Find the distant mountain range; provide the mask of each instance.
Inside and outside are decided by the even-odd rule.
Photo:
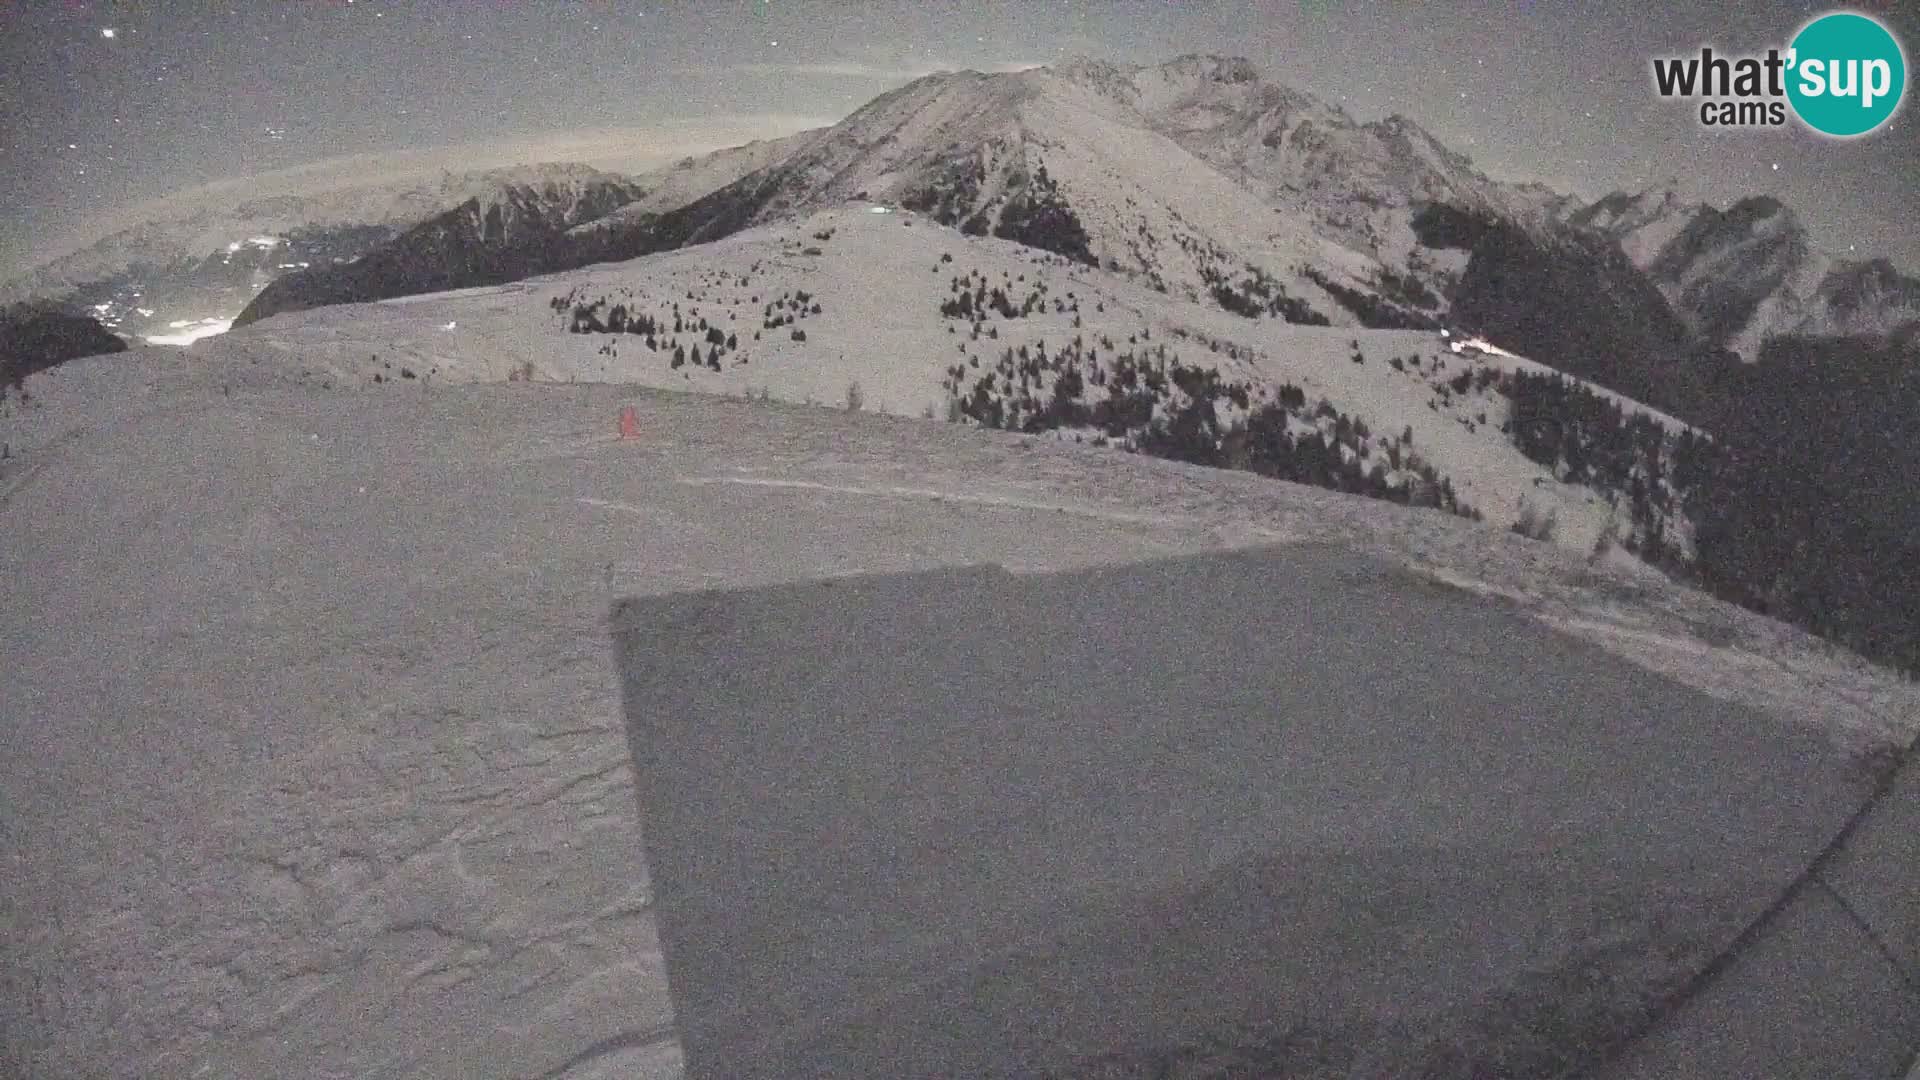
[[[1920,458],[1920,284],[1885,262],[1823,255],[1787,207],[1756,197],[1719,209],[1658,192],[1581,202],[1538,186],[1497,182],[1404,117],[1363,123],[1313,96],[1265,82],[1246,60],[1193,55],[1148,68],[1079,61],[1014,74],[935,74],[881,96],[838,124],[629,177],[569,166],[480,175],[374,202],[376,222],[342,217],[231,240],[181,273],[269,277],[225,334],[195,347],[193,358],[244,379],[294,379],[318,389],[448,381],[613,381],[854,404],[868,392],[915,413],[1108,444],[1509,522],[1518,531],[1601,552],[1610,539],[1731,599],[1920,672],[1919,501],[1907,478]],[[164,244],[130,241],[74,257],[65,272]]]
[[[245,324],[278,307],[282,297],[298,295],[301,308],[353,302],[370,298],[411,295],[513,280],[526,276],[529,267],[564,259],[570,227],[602,217],[645,196],[647,190],[628,179],[578,165],[563,172],[499,178],[485,191],[471,196],[357,258],[302,269],[273,280],[242,312],[235,324]]]
[[[1881,339],[1913,336],[1920,327],[1920,279],[1902,274],[1887,259],[1841,260],[1818,251],[1793,211],[1771,197],[1747,197],[1723,211],[1702,203],[1685,203],[1666,190],[1632,195],[1617,192],[1567,216],[1569,222],[1615,239],[1633,263],[1652,278],[1694,335],[1749,359],[1757,358],[1770,339],[1781,337],[1843,337]]]
[[[466,231],[444,216],[390,242],[390,258],[358,265],[312,266],[275,282],[239,318],[243,322],[320,303],[398,295],[453,283],[481,284],[709,241],[751,225],[864,199],[900,206],[972,232],[1008,237],[1131,274],[1180,297],[1212,296],[1286,317],[1368,326],[1419,326],[1467,314],[1532,353],[1633,354],[1650,366],[1721,348],[1753,361],[1774,336],[1909,335],[1920,321],[1919,282],[1882,261],[1850,262],[1819,255],[1792,214],[1773,200],[1747,199],[1724,211],[1658,194],[1614,194],[1589,205],[1537,185],[1496,182],[1405,116],[1365,124],[1309,94],[1263,81],[1247,60],[1193,55],[1152,67],[1124,67],[1085,59],[1013,74],[934,74],[882,96],[835,126],[635,179],[649,196],[557,235]],[[1449,216],[1474,222],[1468,232],[1444,227]]]
[[[501,282],[706,242],[755,225],[864,200],[912,210],[969,233],[1001,236],[1132,276],[1166,294],[1287,320],[1382,328],[1454,325],[1654,399],[1678,400],[1698,358],[1759,360],[1778,339],[1912,340],[1920,326],[1920,282],[1883,260],[1843,260],[1819,253],[1792,212],[1771,198],[1744,199],[1723,210],[1661,192],[1616,193],[1589,204],[1538,185],[1494,181],[1405,116],[1364,123],[1310,94],[1266,81],[1246,59],[1196,55],[1139,68],[1082,59],[1011,74],[935,74],[888,92],[832,127],[719,152],[636,178],[559,165],[444,177],[442,181],[240,204],[228,218],[165,223],[115,236],[15,283],[12,295],[60,296],[123,333],[149,333],[179,319],[184,306],[244,323],[303,308]]]
[[[170,334],[189,324],[228,324],[262,288],[291,272],[349,262],[376,251],[427,219],[468,203],[524,202],[550,191],[557,205],[581,198],[594,213],[632,199],[638,190],[624,177],[575,164],[549,164],[441,174],[435,178],[343,186],[313,193],[242,197],[222,206],[200,198],[187,210],[116,233],[0,285],[0,301],[55,301],[70,310],[94,316],[108,329],[132,338]]]

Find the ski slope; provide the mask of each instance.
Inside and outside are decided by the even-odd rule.
[[[1459,519],[1238,474],[960,426],[605,384],[320,384],[361,346],[307,321],[308,374],[261,359],[150,349],[79,361],[29,379],[33,403],[0,421],[0,565],[4,566],[0,786],[0,980],[8,1072],[29,1076],[676,1076],[679,1059],[635,831],[638,821],[603,619],[615,597],[983,562],[1029,572],[1302,540],[1348,546],[1495,597],[1668,677],[1826,735],[1846,754],[1912,735],[1914,689],[1780,625],[1695,595],[1634,566],[1611,567]],[[542,298],[508,291],[331,313],[343,331],[357,318],[434,321]],[[468,379],[510,359],[499,343],[446,355]],[[635,405],[642,437],[616,441],[615,417]],[[818,389],[794,352],[786,379]],[[837,374],[884,375],[875,360]]]
[[[1214,367],[1226,377],[1272,387],[1288,382],[1367,423],[1380,447],[1410,429],[1412,446],[1499,529],[1516,520],[1524,503],[1556,515],[1556,542],[1585,553],[1620,516],[1599,492],[1556,481],[1549,470],[1525,458],[1499,429],[1508,406],[1492,389],[1447,395],[1439,386],[1474,368],[1545,371],[1523,357],[1456,355],[1439,333],[1290,325],[1277,319],[1250,320],[1205,304],[1176,299],[1126,278],[997,239],[969,237],[910,213],[872,214],[861,204],[744,232],[716,243],[507,285],[286,314],[196,345],[194,355],[287,371],[316,385],[349,386],[412,378],[431,383],[504,381],[518,373],[543,382],[606,382],[840,406],[856,384],[865,409],[894,415],[946,417],[944,375],[950,364],[992,361],[1006,350],[1083,340],[1111,353],[1165,348],[1182,362]],[[619,303],[664,321],[700,318],[739,341],[717,372],[691,363],[674,370],[666,340],[690,347],[701,333],[661,334],[657,353],[631,334],[569,333],[567,305],[580,299]],[[1044,285],[1046,305],[1025,318],[989,320],[994,336],[971,337],[969,322],[940,315],[955,276],[1003,285],[1015,303]],[[809,295],[808,312],[789,326],[765,327],[768,303]],[[1680,422],[1606,391],[1597,391],[1678,431]],[[1054,311],[1071,296],[1078,310]],[[1351,361],[1356,344],[1366,362]]]

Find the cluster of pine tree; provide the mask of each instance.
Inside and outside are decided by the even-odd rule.
[[[1691,430],[1676,438],[1659,422],[1640,412],[1628,413],[1619,403],[1559,374],[1515,371],[1496,374],[1495,387],[1510,400],[1509,418],[1501,427],[1525,457],[1550,469],[1564,482],[1581,484],[1627,501],[1631,531],[1624,546],[1665,561],[1677,557],[1669,544],[1668,527],[1680,507],[1679,488],[1670,471],[1679,454],[1695,455]]]
[[[767,303],[763,309],[763,329],[776,329],[782,326],[791,325],[812,315],[822,314],[822,307],[811,293],[801,290],[796,292],[785,292],[778,298]]]
[[[927,186],[901,196],[900,205],[905,209],[927,214],[940,224],[950,227],[961,223],[964,216],[972,212],[986,178],[984,163],[977,154],[950,160],[939,177]],[[985,219],[981,216],[977,229],[967,228],[968,233],[977,235],[985,232]]]
[[[1920,451],[1914,417],[1920,414],[1920,349],[1851,344],[1788,351],[1751,366],[1743,408],[1727,407],[1714,430],[1715,440],[1686,446],[1675,463],[1694,523],[1696,558],[1687,571],[1721,598],[1782,619],[1915,676],[1920,674],[1920,495],[1909,478]]]
[[[1086,231],[1042,162],[1030,175],[1017,170],[1008,174],[1004,202],[980,204],[986,177],[985,164],[978,154],[952,160],[936,181],[902,196],[899,203],[906,209],[927,214],[942,225],[957,226],[966,236],[992,235],[1053,253],[1090,266],[1097,266]]]
[[[722,369],[722,358],[740,348],[737,335],[707,321],[694,307],[683,312],[678,302],[672,303],[668,312],[659,316],[629,308],[625,302],[617,302],[606,296],[589,301],[576,292],[551,299],[550,305],[556,312],[569,310],[568,332],[579,334],[629,335],[639,337],[643,346],[653,352],[668,353],[670,369],[678,370],[690,364],[717,372]],[[618,353],[611,341],[602,346],[601,353],[615,357]],[[679,340],[684,333],[690,340]]]
[[[1305,408],[1270,402],[1253,411],[1244,424],[1233,426],[1221,443],[1218,464],[1263,475],[1390,501],[1409,506],[1434,508],[1480,521],[1482,513],[1462,501],[1450,482],[1410,450],[1410,431],[1386,446],[1384,462],[1371,452],[1370,434],[1362,421],[1355,420],[1322,401],[1313,415],[1333,421],[1331,432],[1316,424],[1314,430],[1296,433],[1293,421],[1298,420]]]
[[[1307,267],[1301,272],[1358,318],[1362,326],[1372,329],[1403,329],[1426,330],[1438,329],[1441,324],[1437,319],[1423,312],[1401,307],[1378,296],[1353,289],[1332,280],[1315,268]]]
[[[1006,348],[990,367],[977,358],[948,368],[944,385],[962,415],[984,426],[1030,433],[1088,428],[1100,433],[1097,441],[1160,457],[1259,474],[1479,518],[1478,512],[1460,500],[1452,484],[1411,451],[1411,431],[1376,452],[1374,437],[1365,425],[1323,401],[1310,411],[1303,390],[1289,384],[1269,396],[1243,382],[1224,379],[1216,368],[1186,365],[1163,345],[1118,353],[1110,340],[1103,340],[1108,355],[1078,337],[1050,353],[1045,344]],[[1222,420],[1221,406],[1232,406],[1245,419]]]
[[[1374,282],[1375,288],[1386,298],[1394,302],[1408,307],[1430,311],[1438,309],[1441,304],[1441,298],[1414,276],[1396,272],[1383,267],[1376,275]]]
[[[1248,318],[1275,317],[1292,324],[1325,326],[1331,325],[1330,320],[1301,299],[1288,295],[1282,285],[1263,270],[1249,265],[1242,280],[1235,283],[1209,262],[1201,264],[1201,274],[1214,300],[1224,310]]]
[[[1099,266],[1098,260],[1091,251],[1088,234],[1044,166],[1040,163],[1029,182],[1020,185],[1018,175],[1009,179],[1016,185],[992,230],[994,236],[1058,254],[1089,266]]]
[[[1700,399],[1676,398],[1713,436],[1657,434],[1643,416],[1622,420],[1617,407],[1567,380],[1537,375],[1505,383],[1516,409],[1509,431],[1524,454],[1601,488],[1623,492],[1633,508],[1639,550],[1672,573],[1729,602],[1788,622],[1911,675],[1920,676],[1920,494],[1906,478],[1920,451],[1911,417],[1920,414],[1920,356],[1897,345],[1882,348],[1852,343],[1782,343],[1754,363],[1712,373],[1721,390]],[[1689,557],[1659,529],[1684,520],[1692,535]]]
[[[991,284],[984,272],[968,271],[950,278],[949,298],[939,305],[942,317],[967,320],[976,324],[974,337],[978,337],[978,325],[992,315],[1008,320],[1030,317],[1036,313],[1077,314],[1080,308],[1077,298],[1070,292],[1065,298],[1053,297],[1049,309],[1049,286],[1037,276],[1029,286],[1025,272],[1015,276],[1003,270],[1003,283]],[[1011,298],[1023,286],[1028,286],[1024,296],[1017,304]]]
[[[1848,338],[1775,338],[1749,363],[1687,328],[1648,277],[1635,269],[1612,243],[1571,234],[1548,244],[1510,224],[1434,202],[1417,214],[1412,225],[1423,247],[1470,251],[1468,270],[1449,292],[1452,321],[1498,338],[1508,348],[1674,415],[1710,433],[1711,438],[1682,434],[1669,445],[1665,484],[1692,533],[1691,558],[1642,536],[1643,550],[1673,573],[1733,603],[1780,619],[1920,677],[1920,493],[1908,478],[1920,451],[1920,335],[1909,332],[1883,344]],[[1622,455],[1619,442],[1644,446],[1647,436],[1605,434],[1580,394],[1537,393],[1538,387],[1520,389],[1534,401],[1535,423],[1512,432],[1534,443],[1531,453],[1564,460],[1570,448],[1589,476],[1605,477]],[[1645,479],[1648,508],[1659,510],[1660,489]]]

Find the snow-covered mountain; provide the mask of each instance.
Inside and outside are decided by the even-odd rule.
[[[1817,251],[1791,211],[1770,199],[1746,199],[1725,210],[1681,199],[1669,188],[1583,203],[1540,185],[1496,181],[1403,115],[1365,123],[1308,93],[1269,81],[1246,59],[1193,54],[1144,68],[1084,59],[1012,73],[932,74],[881,96],[834,126],[692,158],[634,180],[573,165],[501,170],[315,196],[263,199],[119,234],[43,270],[15,293],[45,296],[55,286],[123,334],[252,321],[278,312],[486,284],[662,251],[863,199],[919,211],[971,233],[996,235],[1132,275],[1156,291],[1270,318],[1340,326],[1432,328],[1444,320],[1588,374],[1629,373],[1615,384],[1645,395],[1676,362],[1725,348],[1753,360],[1775,336],[1899,337],[1920,325],[1920,285],[1884,262],[1835,260]]]
[[[1702,203],[1686,203],[1669,190],[1631,194],[1616,192],[1567,216],[1570,224],[1598,231],[1619,241],[1624,253],[1650,276],[1691,331],[1708,344],[1730,350],[1748,360],[1759,359],[1771,339],[1784,337],[1898,339],[1920,331],[1920,279],[1901,273],[1886,259],[1840,259],[1819,250],[1792,209],[1767,196],[1742,199],[1724,210]]]
[[[521,181],[496,176],[488,191],[353,256],[284,261],[237,321],[319,306],[483,285],[708,242],[744,229],[865,199],[919,212],[973,234],[998,236],[1127,274],[1171,296],[1303,324],[1430,329],[1444,320],[1589,374],[1625,373],[1615,384],[1644,395],[1676,361],[1725,347],[1752,358],[1775,335],[1895,334],[1913,320],[1910,283],[1887,268],[1841,267],[1816,254],[1790,212],[1771,200],[1747,200],[1724,212],[1661,192],[1617,194],[1587,206],[1539,185],[1498,182],[1403,115],[1363,123],[1313,95],[1268,81],[1244,58],[1192,55],[1144,68],[1084,59],[1013,73],[952,72],[930,75],[881,96],[834,126],[686,160],[625,186],[578,170]],[[524,213],[515,184],[540,190],[541,213]],[[510,209],[495,227],[481,220],[496,200]]]
[[[1003,236],[1139,275],[1150,285],[1191,300],[1228,293],[1302,322],[1326,318],[1335,325],[1425,325],[1446,307],[1446,291],[1464,266],[1459,255],[1422,244],[1412,223],[1422,206],[1436,202],[1521,223],[1531,230],[1554,231],[1558,197],[1542,188],[1494,182],[1403,116],[1365,124],[1307,93],[1265,81],[1251,63],[1241,58],[1193,55],[1150,67],[1126,67],[1083,58],[1014,74],[961,73],[929,77],[877,100],[788,159],[714,201],[691,232],[706,239],[741,225],[862,197],[888,200],[975,232]],[[674,238],[686,223],[612,250],[625,255]]]
[[[1124,69],[1085,60],[1067,66],[1061,73],[1129,104],[1156,130],[1168,135],[1188,151],[1276,204],[1315,223],[1328,236],[1399,267],[1417,244],[1409,221],[1416,206],[1433,201],[1514,218],[1538,214],[1554,197],[1543,188],[1502,184],[1478,172],[1467,157],[1449,149],[1405,115],[1359,124],[1342,109],[1297,90],[1263,81],[1252,64],[1239,58],[1187,56],[1153,69]]]
[[[486,198],[477,197],[420,224],[358,260],[315,266],[259,292],[234,321],[240,326],[279,312],[504,281],[594,260],[585,254],[671,210],[687,205],[789,156],[810,132],[781,139],[760,140],[679,161],[635,179],[602,186],[502,185]],[[484,223],[493,203],[505,201],[511,208],[493,228]]]
[[[681,207],[790,156],[811,131],[779,139],[757,140],[705,154],[685,157],[665,167],[642,174],[637,178],[645,191],[640,197],[601,217],[574,227],[574,231],[584,234],[614,229]]]
[[[260,291],[234,321],[239,326],[286,308],[348,302],[378,296],[428,292],[480,283],[514,280],[551,261],[550,251],[565,244],[568,229],[608,214],[644,195],[646,189],[633,180],[575,164],[506,173],[497,183],[409,229],[399,237],[354,260],[300,270],[276,280]]]
[[[251,305],[242,322],[319,305],[474,286],[666,251],[862,200],[916,211],[968,233],[1008,239],[1117,272],[1166,295],[1260,318],[1344,327],[1431,329],[1448,323],[1645,398],[1660,396],[1685,362],[1713,346],[1725,295],[1752,292],[1739,259],[1655,266],[1655,256],[1710,220],[1671,199],[1615,199],[1587,208],[1540,185],[1497,182],[1404,116],[1363,123],[1307,93],[1265,80],[1248,60],[1188,55],[1156,66],[1130,67],[1083,59],[1015,73],[934,74],[884,94],[834,126],[687,162],[647,178],[647,196],[559,235],[511,241],[477,260],[428,229],[384,246],[381,257],[302,270],[281,280]]]
[[[1403,116],[1365,124],[1308,94],[1264,81],[1246,60],[1214,56],[1188,56],[1152,67],[1124,67],[1085,59],[1014,73],[933,74],[881,96],[836,125],[686,169],[711,178],[742,168],[737,178],[703,193],[698,182],[679,189],[694,197],[676,207],[657,196],[575,230],[570,249],[527,249],[518,260],[532,273],[616,260],[723,237],[744,228],[865,198],[927,213],[939,222],[1018,241],[1127,273],[1170,295],[1259,310],[1265,316],[1336,325],[1431,326],[1446,309],[1448,290],[1465,268],[1464,253],[1423,244],[1414,223],[1423,206],[1438,202],[1547,234],[1566,230],[1553,215],[1564,200],[1543,188],[1494,182]],[[254,315],[307,306],[338,296],[371,299],[419,290],[360,269],[318,267],[289,279]]]
[[[1702,213],[1711,209],[1706,203],[1686,202],[1671,186],[1635,194],[1614,192],[1590,204],[1574,204],[1566,216],[1570,224],[1600,232],[1617,240],[1625,254],[1635,265],[1644,269],[1654,262],[1664,247],[1683,231]]]
[[[525,201],[529,192],[551,191],[561,203],[588,190],[636,192],[631,179],[577,164],[547,164],[441,174],[295,194],[275,194],[217,202],[202,197],[140,226],[120,231],[0,285],[0,298],[56,300],[96,315],[108,328],[130,337],[178,334],[187,327],[225,326],[270,282],[298,269],[347,263],[381,247],[429,218],[463,204]]]

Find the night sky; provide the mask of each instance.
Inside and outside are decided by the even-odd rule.
[[[0,0],[0,267],[138,201],[190,186],[343,156],[484,143],[511,157],[550,146],[573,158],[587,142],[631,144],[639,159],[832,122],[888,88],[938,68],[1005,69],[1082,54],[1128,63],[1153,63],[1187,51],[1247,55],[1271,78],[1340,103],[1361,120],[1405,112],[1495,177],[1536,180],[1588,196],[1675,182],[1686,196],[1725,201],[1770,192],[1795,207],[1829,249],[1891,255],[1911,270],[1920,259],[1920,121],[1909,100],[1890,127],[1855,142],[1828,141],[1799,126],[1719,132],[1702,128],[1688,104],[1655,98],[1647,63],[1652,55],[1781,47],[1822,4],[1749,4],[1736,14],[1716,0],[1661,4],[1448,2],[1403,3],[987,2],[814,3],[797,0],[677,3],[319,0],[228,5],[179,0],[113,3]],[[1853,7],[1882,17],[1920,60],[1920,4],[1864,3]],[[477,150],[447,156],[495,165]]]

